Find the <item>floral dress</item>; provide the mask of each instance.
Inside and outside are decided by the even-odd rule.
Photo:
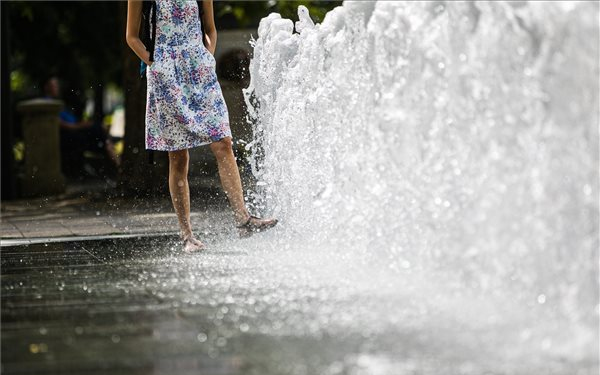
[[[156,0],[156,36],[153,63],[147,67],[146,135],[146,149],[166,151],[182,150],[214,142],[226,137],[231,137],[228,110],[216,74],[216,63],[214,57],[203,44],[197,1],[175,0]]]

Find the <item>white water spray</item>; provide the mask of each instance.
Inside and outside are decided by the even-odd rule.
[[[526,307],[543,305],[569,328],[571,355],[595,354],[598,311],[598,73],[598,3],[419,2],[347,2],[328,13],[322,23],[315,25],[301,5],[297,23],[273,13],[261,21],[250,67],[251,83],[245,92],[255,136],[248,146],[253,155],[252,166],[260,189],[254,192],[260,209],[269,211],[282,220],[282,241],[295,241],[322,252],[335,251],[384,265],[402,279],[402,270],[425,270],[457,282],[465,289],[508,296]]]

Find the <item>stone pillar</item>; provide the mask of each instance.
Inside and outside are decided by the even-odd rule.
[[[65,191],[65,182],[61,170],[61,163],[59,129],[59,113],[64,103],[59,100],[38,98],[24,101],[17,104],[17,110],[21,115],[22,131],[25,145],[24,164],[24,175],[20,181],[20,194],[25,197],[57,194]]]

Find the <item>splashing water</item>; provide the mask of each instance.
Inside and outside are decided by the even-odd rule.
[[[598,3],[534,2],[347,2],[328,13],[322,23],[314,25],[301,5],[297,24],[274,13],[261,20],[250,66],[251,84],[244,90],[255,137],[246,147],[252,152],[252,165],[258,188],[252,192],[257,208],[280,217],[279,244],[301,243],[304,252],[335,253],[342,259],[358,259],[374,273],[383,273],[398,290],[421,274],[423,300],[453,299],[458,311],[483,297],[493,310],[504,304],[510,316],[500,317],[519,331],[522,344],[538,331],[541,351],[597,364],[598,338],[598,73]],[[490,323],[485,316],[470,317],[472,325]],[[529,320],[538,320],[539,329],[528,326]]]

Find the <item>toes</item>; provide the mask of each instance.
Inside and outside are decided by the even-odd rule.
[[[190,253],[200,252],[200,251],[204,250],[204,247],[200,246],[189,246],[191,247],[186,247],[184,250],[185,252]]]
[[[192,237],[187,240],[184,247],[184,251],[188,253],[192,253],[201,251],[205,249],[205,245],[200,241],[195,238]]]

